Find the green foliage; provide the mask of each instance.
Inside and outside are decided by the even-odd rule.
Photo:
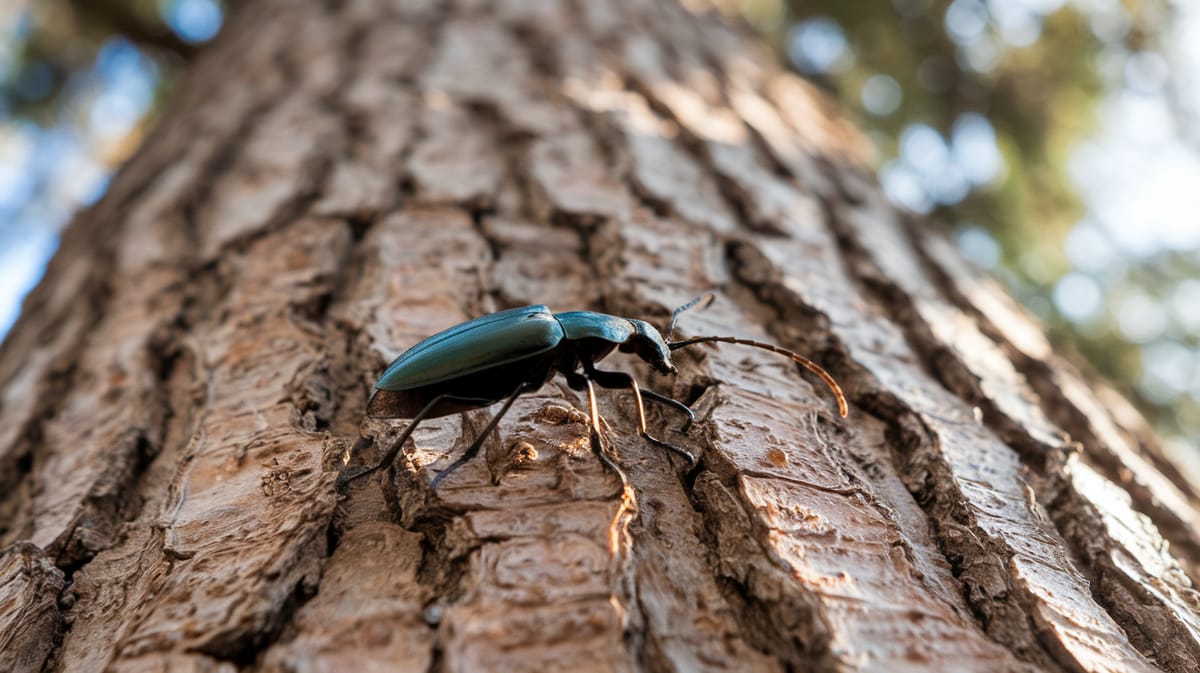
[[[1124,92],[1137,89],[1138,60],[1167,63],[1159,54],[1174,41],[1200,40],[1200,33],[1171,33],[1176,10],[1164,0],[876,0],[853,2],[828,0],[731,0],[731,4],[770,39],[798,70],[839,97],[875,142],[882,181],[895,201],[958,227],[964,233],[964,252],[978,252],[986,230],[999,254],[973,255],[1005,280],[1013,292],[1047,323],[1053,338],[1080,351],[1094,366],[1135,397],[1168,436],[1196,437],[1200,432],[1200,378],[1200,316],[1200,288],[1184,299],[1180,281],[1200,276],[1200,254],[1186,244],[1131,251],[1113,229],[1142,226],[1134,222],[1112,224],[1113,204],[1069,174],[1072,162],[1127,161],[1127,154],[1080,157],[1080,144],[1106,132],[1098,112]],[[974,112],[990,122],[1003,167],[993,178],[936,194],[940,171],[956,171],[956,124]],[[1151,91],[1147,100],[1179,98],[1170,80],[1188,81],[1178,70],[1186,66],[1200,72],[1200,64],[1173,62],[1162,92]],[[1168,102],[1180,128],[1196,124],[1197,113]],[[1098,310],[1081,310],[1079,289],[1086,300],[1092,287],[1099,289]],[[912,168],[922,154],[935,157],[923,172]],[[930,129],[939,132],[948,150],[939,150]],[[1189,218],[1195,213],[1173,212],[1162,217]],[[1091,264],[1102,251],[1109,263]],[[1174,137],[1167,146],[1182,147],[1185,141]]]

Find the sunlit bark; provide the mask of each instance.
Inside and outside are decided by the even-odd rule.
[[[991,283],[966,266],[937,230],[896,213],[862,164],[863,142],[833,107],[719,18],[664,2],[311,2],[251,2],[199,58],[179,99],[100,204],[79,217],[0,355],[0,671],[261,670],[1194,671],[1200,658],[1200,629],[1192,583],[1200,556],[1196,488],[1128,412],[1116,418],[1092,381],[1056,356],[1037,327]],[[680,352],[678,376],[658,376],[632,357],[613,356],[605,363],[693,406],[701,419],[683,436],[677,414],[652,410],[651,431],[702,456],[696,470],[639,437],[629,394],[604,393],[605,434],[633,484],[628,495],[589,451],[584,400],[556,382],[521,398],[481,453],[432,492],[427,486],[487,423],[486,411],[425,422],[392,470],[338,491],[334,481],[345,460],[370,461],[404,422],[363,419],[372,381],[389,359],[428,334],[486,312],[533,302],[665,321],[672,308],[713,287],[719,300],[680,322],[684,334],[725,334],[780,344],[812,357],[839,378],[852,406],[843,420],[822,383],[775,354],[723,345]]]

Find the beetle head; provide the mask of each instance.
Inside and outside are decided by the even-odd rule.
[[[621,352],[631,352],[647,362],[662,374],[673,374],[677,372],[676,367],[672,364],[670,356],[670,349],[660,333],[654,326],[647,322],[635,319],[628,319],[636,331],[620,347]]]

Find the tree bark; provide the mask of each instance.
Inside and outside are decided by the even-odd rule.
[[[662,2],[292,2],[261,0],[244,6],[198,60],[178,100],[99,204],[79,216],[0,354],[0,670],[9,671],[609,671],[1195,671],[1200,665],[1200,603],[1192,585],[1200,570],[1199,487],[1123,400],[1056,354],[1039,327],[994,285],[964,264],[940,230],[896,213],[863,166],[863,141],[832,106],[713,13]],[[392,357],[431,333],[486,312],[535,302],[665,322],[672,308],[713,287],[720,296],[709,310],[685,314],[682,331],[767,340],[812,356],[841,380],[852,406],[841,420],[821,383],[774,354],[726,345],[678,352],[679,375],[662,377],[625,355],[605,362],[694,407],[701,420],[683,436],[678,414],[652,409],[651,431],[702,456],[697,469],[641,439],[628,393],[602,395],[605,434],[634,486],[628,495],[588,450],[586,404],[559,379],[520,399],[478,456],[432,492],[427,486],[488,422],[486,410],[424,422],[392,471],[338,491],[334,480],[345,463],[375,460],[404,423],[362,417],[373,380]]]

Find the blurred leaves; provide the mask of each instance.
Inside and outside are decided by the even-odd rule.
[[[4,66],[0,71],[4,83],[0,88],[0,106],[11,115],[49,124],[61,106],[61,99],[77,75],[90,69],[103,46],[118,37],[142,50],[162,68],[181,68],[194,55],[195,47],[178,36],[166,23],[155,0],[42,0],[38,2],[18,2],[1,12],[11,12],[11,16],[3,17],[8,25]]]
[[[1072,344],[1096,367],[1140,400],[1165,434],[1193,440],[1200,435],[1200,285],[1200,195],[1200,11],[1182,0],[874,0],[859,2],[824,0],[725,0],[726,9],[739,12],[773,41],[796,69],[841,99],[875,143],[882,185],[895,203],[956,225],[962,252],[1003,278],[1015,295],[1048,324],[1056,340]]]

